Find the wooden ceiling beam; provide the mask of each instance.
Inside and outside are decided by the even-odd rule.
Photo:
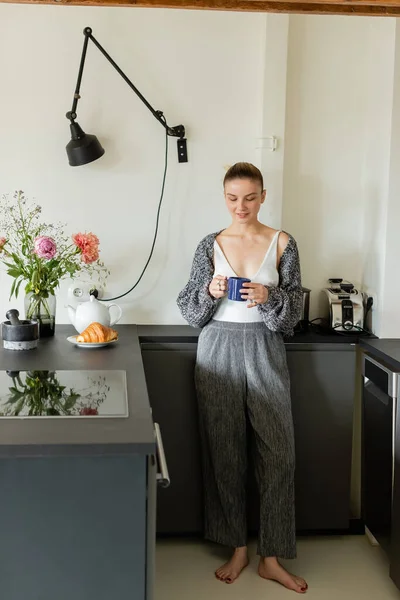
[[[365,16],[385,16],[396,17],[400,16],[400,0],[309,0],[305,3],[301,0],[176,0],[0,0],[0,2],[19,4],[29,4],[46,5],[50,4],[88,6],[110,6],[185,9],[202,10],[285,13],[310,14],[352,15]]]
[[[360,5],[374,7],[400,7],[400,0],[307,0],[306,2],[303,0],[287,0],[283,3],[298,6],[313,4],[326,5],[357,6]],[[262,0],[247,0],[249,3],[257,5],[264,2]],[[269,0],[270,3],[274,3],[281,4],[283,0]]]

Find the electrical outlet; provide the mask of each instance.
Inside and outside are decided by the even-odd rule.
[[[74,302],[82,302],[90,300],[90,292],[95,288],[98,292],[98,298],[102,298],[104,294],[104,290],[100,287],[91,282],[75,281],[68,289],[68,300]]]
[[[371,308],[371,311],[376,311],[378,306],[378,299],[377,295],[374,291],[370,290],[365,290],[366,298],[371,297],[373,300],[373,304]]]

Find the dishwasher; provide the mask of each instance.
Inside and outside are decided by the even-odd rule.
[[[364,353],[363,356],[362,431],[362,512],[365,525],[383,549],[388,553],[390,548],[395,455],[395,438],[399,374]]]

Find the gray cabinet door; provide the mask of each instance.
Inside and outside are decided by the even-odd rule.
[[[301,351],[289,350],[287,354],[291,380],[291,391],[296,447],[296,512],[297,528],[301,530],[314,529],[340,529],[349,527],[353,414],[356,373],[356,354],[353,346],[346,349],[336,350]]]
[[[355,386],[355,352],[353,347],[348,346],[339,350],[326,350],[321,348],[317,350],[299,350],[287,348],[287,357],[291,383],[291,392],[296,450],[296,527],[298,531],[347,529],[349,525],[353,410]],[[249,472],[248,519],[250,531],[257,531],[259,521],[258,517],[259,509],[257,489],[252,467]],[[252,454],[250,454],[250,464],[252,464]]]
[[[1,526],[0,545],[0,597],[5,600],[110,600],[144,600],[146,592],[146,457],[138,455],[121,456],[100,456],[28,458],[0,459]]]
[[[347,529],[349,522],[351,455],[353,410],[355,383],[355,352],[352,346],[335,350],[288,350],[288,362],[291,379],[291,390],[296,443],[296,521],[298,530]],[[202,529],[202,485],[200,447],[197,420],[197,405],[193,378],[197,344],[144,344],[142,350],[147,383],[154,419],[160,423],[172,486],[158,491],[157,533],[200,533]],[[249,470],[248,521],[251,532],[258,530],[258,493],[252,468]]]
[[[142,355],[151,407],[153,412],[153,419],[160,424],[171,483],[168,489],[159,488],[157,498],[157,530],[158,534],[201,533],[203,525],[202,476],[196,399],[194,383],[194,372],[197,344],[189,343],[151,344],[142,344]]]

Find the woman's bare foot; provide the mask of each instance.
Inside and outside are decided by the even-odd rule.
[[[305,580],[292,574],[285,570],[275,557],[268,557],[266,558],[261,558],[259,565],[258,572],[260,576],[266,579],[274,580],[291,590],[301,593],[306,593],[308,586]]]
[[[230,584],[234,582],[239,576],[241,572],[249,563],[247,551],[247,546],[244,547],[236,548],[232,557],[231,560],[226,563],[215,572],[216,577],[220,580],[226,583]]]

